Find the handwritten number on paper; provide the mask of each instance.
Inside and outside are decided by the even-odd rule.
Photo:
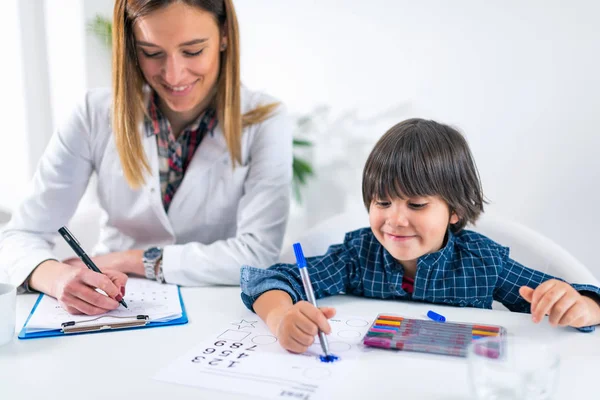
[[[237,349],[241,348],[244,344],[240,342],[234,342],[228,347],[232,349]],[[225,340],[219,340],[214,343],[215,346],[225,346],[227,343],[227,341]],[[257,347],[258,346],[254,345],[246,349],[250,351]]]
[[[280,397],[290,398],[297,399],[305,400],[309,400],[310,397],[308,393],[296,392],[287,390],[283,390],[280,394]]]
[[[208,362],[208,365],[213,366],[218,366],[223,364],[219,364],[224,360],[220,358],[214,358]],[[190,360],[194,363],[200,363],[204,361],[202,360],[206,361],[206,358],[203,356],[197,356]],[[239,361],[230,361],[226,368],[231,368],[235,366],[235,365],[239,363]],[[240,358],[242,357],[237,357]]]
[[[245,353],[243,347],[245,343],[238,342],[234,342],[229,345],[229,348],[234,350],[224,349],[218,353],[219,357],[228,357],[230,356],[235,357],[235,361],[231,361],[227,364],[223,364],[224,358],[214,358],[209,361],[205,356],[197,356],[190,360],[194,363],[206,363],[211,366],[220,366],[228,368],[231,368],[240,362],[239,360],[249,356],[250,354]],[[204,349],[203,354],[207,355],[210,354],[217,355],[217,349],[211,347]],[[221,347],[230,344],[225,340],[219,340],[214,343],[214,347]],[[257,345],[253,345],[244,349],[246,351],[256,351]],[[242,350],[242,353],[237,354],[236,350]]]

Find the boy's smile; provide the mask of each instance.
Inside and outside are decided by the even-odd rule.
[[[451,214],[447,203],[438,196],[423,197],[403,199],[397,198],[393,200],[373,200],[369,210],[369,217],[371,229],[377,239],[391,255],[403,265],[407,276],[414,277],[416,270],[416,264],[419,257],[440,250],[444,243],[445,236],[449,225],[458,222],[458,217],[455,213]]]
[[[394,233],[383,232],[384,236],[388,239],[394,241],[400,242],[404,242],[417,237],[417,235],[396,234]]]

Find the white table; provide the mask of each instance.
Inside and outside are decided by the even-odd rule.
[[[190,321],[187,325],[148,329],[29,340],[16,340],[0,348],[0,399],[23,399],[27,398],[104,400],[109,399],[242,399],[248,397],[159,382],[152,379],[157,370],[245,312],[237,287],[209,287],[205,288],[181,288]],[[446,316],[449,321],[466,321],[504,325],[509,332],[518,336],[537,337],[555,344],[561,356],[560,378],[555,399],[598,398],[600,393],[597,383],[600,360],[600,332],[585,334],[570,328],[554,329],[546,323],[534,326],[529,315],[493,310],[464,309],[403,302],[374,300],[342,296],[322,300],[319,304],[337,307],[339,314],[373,318],[379,313],[395,313],[411,317],[422,317],[427,309],[433,309]],[[433,399],[460,400],[470,398],[466,359],[406,352],[391,353],[384,361],[370,359],[371,353],[365,355],[360,365],[344,382],[337,393],[337,398],[376,398]],[[18,296],[17,305],[17,329],[21,328],[37,296],[30,294]]]

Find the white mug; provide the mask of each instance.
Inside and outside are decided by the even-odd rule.
[[[1,346],[12,341],[15,332],[16,312],[16,286],[6,283],[0,283],[0,346]]]

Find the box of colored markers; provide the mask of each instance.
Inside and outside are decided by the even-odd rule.
[[[364,345],[396,350],[411,351],[465,357],[470,343],[474,340],[484,337],[504,337],[506,333],[506,328],[499,326],[476,324],[441,322],[427,320],[406,318],[401,316],[388,314],[379,314],[369,329],[363,340]]]

